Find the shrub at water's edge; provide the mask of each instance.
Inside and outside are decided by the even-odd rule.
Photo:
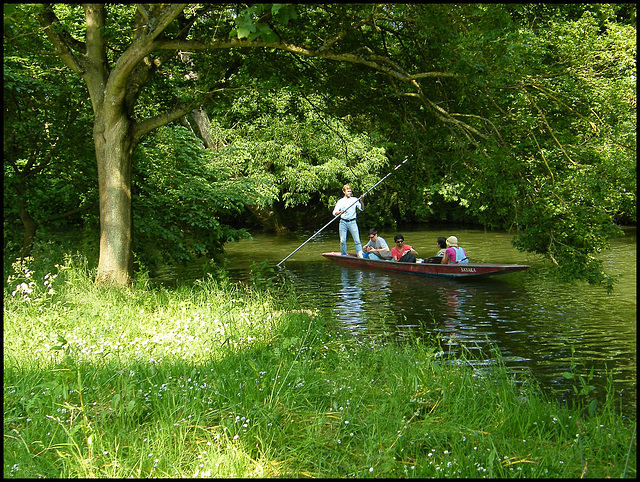
[[[4,477],[406,477],[636,477],[636,424],[619,417],[611,403],[603,403],[595,410],[565,407],[547,400],[532,379],[515,384],[501,363],[481,373],[463,358],[447,358],[435,340],[429,344],[416,340],[403,345],[355,338],[326,324],[317,314],[299,305],[293,292],[274,291],[264,282],[259,289],[241,288],[215,277],[175,289],[144,287],[142,281],[136,290],[103,288],[92,285],[93,276],[81,257],[69,257],[54,274],[32,272],[28,264],[15,265],[4,291]]]

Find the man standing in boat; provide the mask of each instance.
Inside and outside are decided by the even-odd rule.
[[[362,200],[364,193],[358,200],[351,199],[352,193],[352,189],[349,184],[345,184],[342,189],[344,197],[338,200],[333,211],[333,216],[341,215],[339,227],[339,232],[341,255],[346,257],[347,253],[347,233],[350,233],[354,241],[357,255],[359,258],[363,258],[362,244],[360,240],[359,231],[356,220],[357,212],[357,208],[364,210]]]

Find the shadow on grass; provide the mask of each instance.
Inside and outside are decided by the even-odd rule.
[[[464,358],[444,359],[437,343],[426,344],[417,340],[406,345],[366,343],[326,328],[322,319],[298,312],[279,314],[275,328],[265,337],[227,338],[212,348],[210,357],[196,362],[178,359],[121,361],[109,356],[91,363],[79,362],[71,346],[61,339],[59,362],[53,367],[18,367],[5,357],[4,387],[5,477],[363,477],[582,476],[621,476],[635,473],[635,433],[609,408],[591,417],[547,401],[532,381],[517,386],[500,364],[480,375]]]

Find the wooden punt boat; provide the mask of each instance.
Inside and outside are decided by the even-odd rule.
[[[424,259],[422,263],[410,263],[359,258],[354,254],[350,253],[346,256],[341,256],[340,252],[327,252],[321,254],[327,259],[349,267],[377,269],[427,276],[445,277],[458,279],[476,277],[499,275],[529,269],[530,265],[508,264],[469,263],[457,264],[440,264],[442,257],[432,257]]]

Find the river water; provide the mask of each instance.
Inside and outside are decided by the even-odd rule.
[[[636,228],[625,228],[625,236],[614,240],[611,247],[600,255],[608,272],[620,277],[613,294],[608,296],[604,289],[581,284],[565,285],[552,280],[546,271],[550,262],[517,251],[511,244],[512,235],[502,232],[424,225],[402,228],[406,243],[414,247],[421,258],[436,255],[436,237],[455,234],[472,262],[529,264],[533,267],[527,271],[479,279],[453,280],[342,267],[322,257],[321,252],[340,251],[337,230],[326,229],[290,257],[276,270],[289,282],[294,284],[304,307],[318,312],[334,322],[336,328],[347,330],[355,337],[391,337],[397,341],[416,336],[427,337],[439,335],[446,350],[482,351],[487,365],[493,362],[495,354],[491,349],[497,347],[509,372],[521,380],[524,373],[534,376],[546,391],[561,399],[570,398],[576,382],[562,376],[577,363],[585,376],[593,368],[594,395],[601,399],[606,388],[606,373],[611,372],[623,413],[636,416]],[[234,281],[248,281],[252,264],[268,259],[272,268],[311,237],[314,232],[297,232],[285,235],[255,234],[252,239],[226,245],[231,277]],[[395,232],[379,232],[391,246]],[[355,251],[350,236],[348,242],[349,252]],[[368,239],[365,230],[361,229],[362,242]]]

